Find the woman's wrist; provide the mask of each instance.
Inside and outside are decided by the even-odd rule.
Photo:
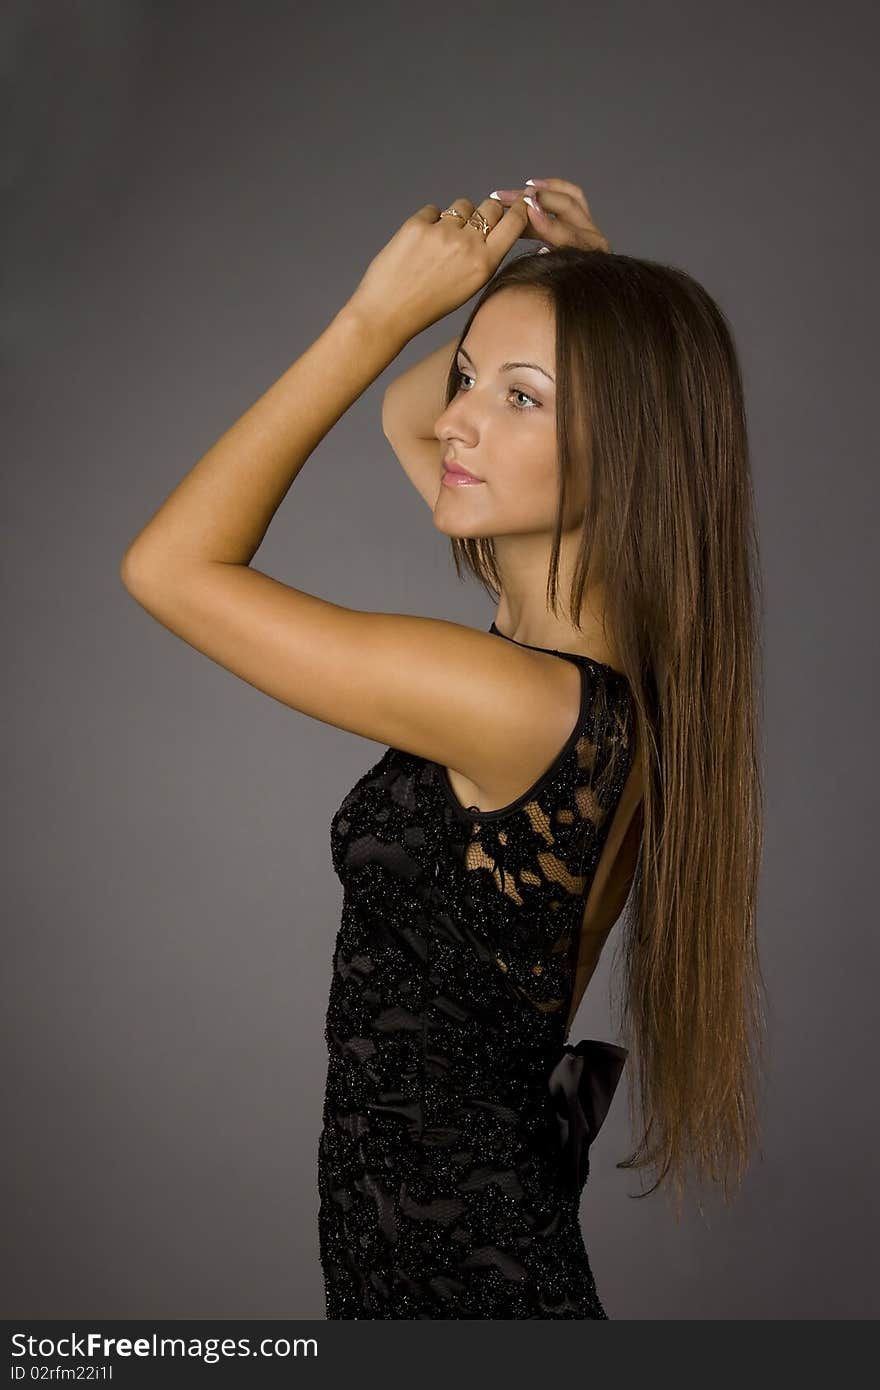
[[[355,291],[339,312],[338,317],[353,324],[358,331],[364,334],[371,343],[376,344],[377,339],[386,345],[389,352],[395,355],[420,331],[404,324],[401,320],[385,307],[373,304],[360,291]]]

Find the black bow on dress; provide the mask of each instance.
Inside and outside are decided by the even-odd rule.
[[[589,1147],[595,1139],[608,1111],[629,1051],[616,1044],[587,1038],[576,1045],[565,1044],[562,1056],[549,1075],[548,1082],[557,1118],[562,1152],[561,1161],[566,1180],[579,1192],[585,1184],[589,1170]]]

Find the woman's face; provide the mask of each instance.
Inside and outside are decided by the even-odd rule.
[[[456,360],[458,391],[435,423],[434,432],[443,445],[442,454],[480,478],[480,484],[451,486],[441,481],[433,513],[434,526],[442,533],[457,538],[498,537],[503,535],[553,533],[558,497],[556,432],[555,361],[555,309],[540,292],[513,287],[493,295],[476,314]]]

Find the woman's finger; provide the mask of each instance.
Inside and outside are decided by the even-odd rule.
[[[465,220],[472,214],[475,205],[468,199],[464,197],[458,197],[453,199],[450,203],[446,204],[443,211],[448,211],[453,209],[462,214]]]
[[[586,202],[581,193],[579,197],[568,191],[574,188],[573,184],[565,189],[552,189],[532,184],[526,184],[519,188],[513,189],[503,189],[497,190],[490,196],[507,204],[519,196],[536,194],[541,195],[550,192],[565,194],[571,198],[573,207],[577,206],[589,216]]]
[[[526,235],[528,224],[528,210],[522,199],[517,199],[505,212],[502,208],[501,217],[486,236],[485,243],[492,254],[497,266],[518,239]],[[491,222],[491,211],[498,205],[488,197],[478,208]]]
[[[529,223],[522,235],[527,238],[548,241],[557,246],[572,245],[588,249],[610,250],[610,243],[592,220],[588,203],[580,187],[566,180],[554,178],[537,180],[518,189],[498,189],[490,196],[505,205],[524,196],[529,199]]]
[[[582,207],[587,216],[591,216],[589,205],[582,189],[577,185],[569,181],[559,178],[549,178],[538,180],[532,180],[531,186],[536,186],[539,190],[546,189],[566,193],[576,200]]]
[[[491,230],[498,224],[504,215],[506,209],[499,202],[488,197],[476,205],[465,197],[454,198],[443,211],[448,213],[453,209],[461,215],[451,220],[461,230],[472,233],[477,228],[468,221],[475,212],[480,213],[487,221]]]
[[[575,227],[590,228],[592,223],[581,202],[568,193],[557,190],[527,186],[525,190],[526,197],[537,201],[538,209],[546,214],[553,213],[558,220],[563,220]]]
[[[590,223],[581,203],[570,195],[554,190],[539,189],[534,186],[527,185],[518,190],[497,190],[490,196],[507,205],[516,199],[525,196],[534,200],[537,205],[535,210],[540,218],[540,213],[551,214],[550,221],[567,220],[574,226],[589,227]]]
[[[588,212],[584,211],[584,201],[560,190],[531,185],[535,192],[526,196],[537,197],[538,209],[532,211],[533,224],[542,237],[559,245],[571,244],[590,249],[610,250],[610,244],[604,235],[596,226]],[[556,222],[541,214],[556,213]]]
[[[527,226],[523,233],[524,238],[541,240],[551,227],[554,232],[554,240],[561,245],[563,241],[563,223],[567,220],[573,229],[579,225],[578,219],[582,219],[584,215],[577,204],[572,200],[567,200],[567,208],[557,194],[552,206],[547,200],[538,197],[538,190],[530,185],[518,190],[497,190],[490,196],[509,207],[515,200],[525,198],[527,205],[532,209]]]

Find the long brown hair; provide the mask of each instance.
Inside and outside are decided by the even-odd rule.
[[[688,1181],[721,1183],[725,1204],[743,1179],[752,1149],[760,1144],[759,1091],[764,1080],[765,990],[756,943],[756,897],[764,828],[762,631],[763,599],[742,379],[730,324],[706,290],[680,268],[610,252],[561,248],[511,259],[492,279],[469,314],[460,342],[486,299],[506,288],[533,289],[555,307],[559,502],[547,586],[547,607],[557,614],[560,541],[568,496],[579,471],[588,476],[576,569],[568,600],[571,623],[579,630],[585,586],[602,575],[606,620],[634,699],[643,790],[639,860],[622,922],[624,985],[617,1021],[636,1073],[630,1088],[630,1123],[640,1110],[645,1125],[635,1151],[617,1167],[660,1169],[649,1195],[669,1175],[678,1216]],[[497,599],[501,589],[492,538],[452,538],[452,552],[459,580],[467,570]],[[446,385],[446,405],[459,387],[455,358]]]

